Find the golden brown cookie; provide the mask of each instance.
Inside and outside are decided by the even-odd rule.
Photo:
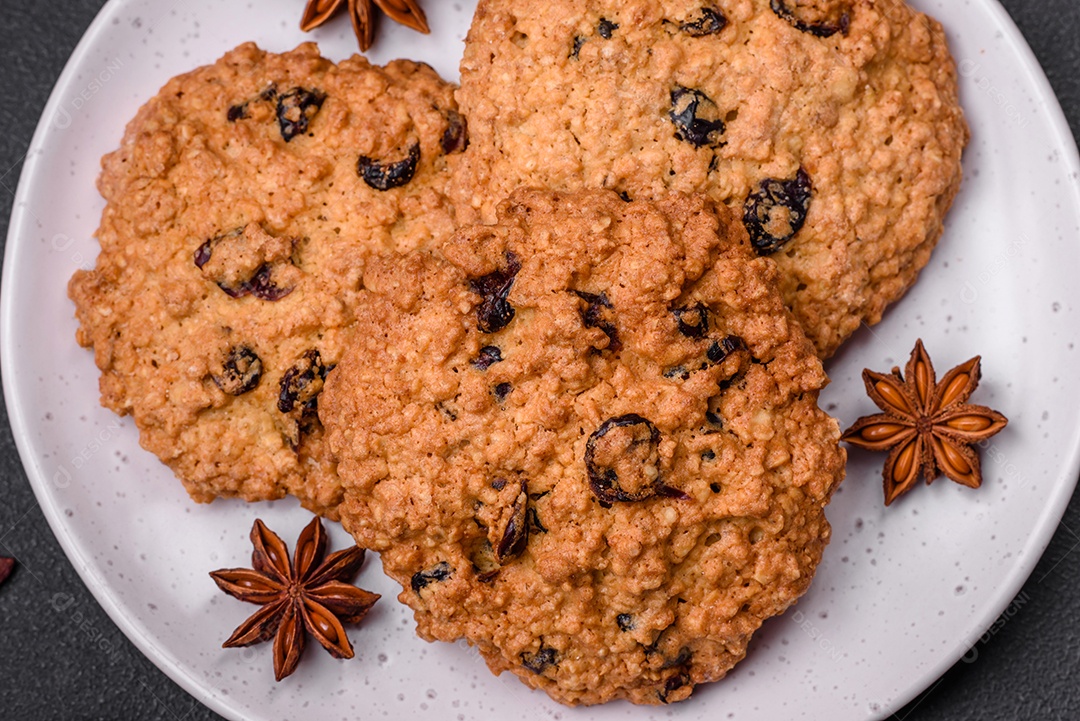
[[[831,532],[822,510],[844,474],[837,423],[816,407],[817,395],[827,380],[813,347],[782,303],[774,261],[753,256],[745,231],[727,209],[703,198],[674,195],[657,202],[625,202],[609,191],[522,191],[500,206],[497,225],[463,229],[444,249],[446,259],[424,252],[368,263],[363,280],[371,295],[342,361],[326,382],[319,409],[346,489],[340,517],[360,545],[380,551],[384,569],[404,587],[399,598],[413,608],[422,638],[475,643],[495,674],[507,670],[566,704],[592,704],[623,697],[639,704],[683,700],[696,684],[719,679],[744,656],[749,639],[765,618],[782,613],[806,590]]]
[[[68,286],[80,324],[77,340],[95,351],[104,406],[134,417],[143,444],[172,468],[198,502],[225,495],[260,501],[294,493],[308,507],[323,513],[334,509],[341,493],[315,411],[322,381],[341,353],[341,333],[353,324],[365,261],[371,254],[438,245],[452,233],[451,213],[446,202],[446,154],[461,149],[465,138],[450,86],[425,65],[400,60],[380,68],[357,56],[334,66],[310,42],[284,54],[266,53],[248,42],[213,64],[170,80],[128,125],[121,147],[105,157],[98,187],[106,202],[97,236],[102,248],[94,270],[75,274]]]
[[[744,221],[757,253],[773,257],[780,269],[781,292],[823,358],[828,356],[863,323],[878,323],[886,306],[905,293],[929,258],[961,179],[961,154],[969,135],[957,97],[957,74],[940,24],[897,0],[575,0],[542,3],[534,0],[481,0],[467,40],[458,99],[470,126],[470,146],[454,165],[453,195],[461,221],[492,220],[496,203],[521,184],[554,188],[603,187],[640,200],[670,191],[699,192],[728,205]]]

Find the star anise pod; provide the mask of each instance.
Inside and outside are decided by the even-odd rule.
[[[347,5],[348,10],[361,51],[366,51],[372,46],[374,35],[374,12],[373,3],[392,19],[419,32],[426,34],[430,32],[424,12],[415,0],[308,0],[300,25],[302,31],[309,31],[319,26]]]
[[[919,339],[902,374],[895,366],[889,376],[864,369],[863,377],[868,395],[884,413],[862,418],[844,433],[841,439],[859,447],[875,451],[890,450],[883,472],[886,506],[915,486],[921,472],[928,484],[943,474],[957,483],[976,489],[982,484],[979,455],[972,445],[989,438],[1004,429],[1008,421],[1003,415],[987,407],[966,403],[978,385],[981,376],[980,357],[975,357],[949,371],[938,384],[930,358]]]
[[[274,638],[273,652],[275,676],[279,682],[295,670],[305,645],[305,628],[335,658],[352,658],[354,653],[342,624],[359,622],[381,596],[347,584],[344,580],[353,578],[363,562],[365,550],[356,546],[333,553],[324,560],[327,538],[320,520],[316,517],[299,535],[291,564],[286,544],[260,520],[255,521],[251,532],[253,569],[222,569],[209,574],[222,590],[238,599],[264,606],[235,630],[222,647],[246,646]]]

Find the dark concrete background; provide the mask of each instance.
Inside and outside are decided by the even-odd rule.
[[[15,449],[5,409],[0,405],[0,554],[17,557],[20,566],[0,591],[0,719],[158,719],[190,721],[219,718],[170,681],[129,642],[96,603],[61,550],[36,503]],[[1080,719],[1080,532],[1080,501],[1074,499],[1047,551],[1023,591],[1026,601],[985,643],[981,643],[934,686],[894,716],[898,721],[963,720]],[[66,0],[56,3],[0,0],[0,214],[0,244],[6,238],[13,197],[27,147],[43,106],[72,49],[104,1],[100,0]],[[1080,127],[1080,3],[1076,0],[1002,0],[1037,55],[1061,101],[1075,136]],[[59,623],[48,606],[56,593],[71,594],[69,622]]]

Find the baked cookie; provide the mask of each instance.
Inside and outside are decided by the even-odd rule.
[[[103,405],[122,415],[133,415],[143,444],[172,468],[198,502],[226,495],[261,501],[292,493],[317,512],[336,508],[340,491],[315,410],[322,381],[341,355],[341,333],[353,323],[365,259],[373,254],[440,244],[452,233],[452,215],[446,200],[446,155],[464,147],[464,125],[452,97],[453,89],[425,65],[398,60],[381,69],[356,56],[334,66],[310,42],[284,54],[266,53],[248,42],[212,64],[171,80],[129,123],[121,147],[105,157],[98,187],[106,202],[97,236],[101,249],[95,269],[76,273],[68,285],[79,322],[78,341],[95,351]]]
[[[319,408],[346,489],[340,517],[360,545],[380,551],[384,569],[404,587],[399,598],[414,609],[421,637],[475,643],[495,674],[507,670],[566,704],[593,704],[623,697],[640,704],[666,703],[686,698],[694,685],[720,678],[744,656],[749,638],[766,618],[784,612],[807,588],[831,531],[822,511],[844,473],[838,425],[815,405],[826,379],[820,360],[777,293],[775,262],[753,256],[746,233],[728,211],[697,195],[627,203],[610,191],[519,192],[499,208],[497,225],[463,229],[444,249],[447,261],[425,252],[367,265],[364,280],[373,295],[342,361],[327,383]]]
[[[462,221],[492,220],[496,203],[521,184],[562,189],[603,186],[637,199],[656,197],[665,191],[700,192],[731,207],[745,224],[756,252],[773,257],[780,269],[781,291],[822,358],[830,355],[862,323],[878,323],[886,306],[905,293],[929,258],[961,180],[961,154],[969,135],[957,98],[957,74],[940,24],[897,0],[570,0],[544,3],[533,0],[481,0],[467,40],[458,100],[470,126],[470,148],[453,164],[453,197]]]

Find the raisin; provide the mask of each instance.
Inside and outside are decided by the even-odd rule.
[[[847,34],[850,24],[850,16],[848,12],[843,12],[835,22],[807,22],[799,18],[793,10],[788,7],[786,0],[771,0],[771,8],[776,15],[789,23],[801,32],[808,33],[821,38],[827,38],[839,32]]]
[[[616,619],[619,629],[624,632],[630,631],[635,628],[634,620],[632,615],[623,613],[625,614],[619,614]]]
[[[454,110],[447,110],[448,125],[441,139],[441,146],[445,154],[462,152],[469,146],[467,122],[464,116]]]
[[[218,287],[230,297],[233,298],[240,298],[249,294],[246,284],[246,282],[240,285],[235,287],[219,282]]]
[[[494,333],[509,325],[516,312],[507,299],[515,277],[521,267],[520,261],[512,252],[506,251],[506,268],[469,281],[471,290],[481,296],[482,300],[477,309],[478,328],[483,333]]]
[[[622,347],[614,321],[615,316],[613,307],[605,293],[595,294],[574,290],[572,292],[588,305],[581,314],[582,321],[586,327],[597,328],[604,332],[610,340],[606,350],[619,351]]]
[[[238,286],[233,287],[223,283],[217,283],[218,287],[230,297],[233,298],[240,298],[249,294],[246,281]]]
[[[665,704],[669,702],[668,696],[673,692],[691,683],[689,668],[692,657],[690,649],[686,647],[682,647],[675,658],[666,660],[661,667],[664,670],[676,668],[677,672],[665,679],[663,690],[658,691],[658,698]]]
[[[583,36],[575,36],[573,41],[573,45],[569,57],[575,59],[579,57],[580,50],[586,41],[586,38]]]
[[[230,122],[237,122],[236,121],[247,117],[247,103],[235,105],[230,107],[227,112],[227,121]]]
[[[659,631],[649,645],[642,647],[647,658],[651,657],[655,654],[661,654],[660,646],[666,635],[676,626],[674,621]],[[661,667],[666,669],[666,666]]]
[[[326,98],[325,94],[317,90],[309,90],[297,87],[285,93],[278,98],[276,114],[281,134],[284,140],[288,142],[298,135],[307,133],[310,121],[319,111]]]
[[[692,306],[676,308],[672,311],[676,318],[680,332],[685,336],[697,339],[703,338],[708,330],[708,309],[701,302]]]
[[[674,379],[678,378],[684,380],[688,380],[690,376],[689,372],[687,371],[685,367],[680,365],[681,366],[676,366],[664,371],[663,376],[667,379]]]
[[[490,484],[493,489],[500,491],[507,486],[507,480],[503,478],[496,478]]]
[[[430,569],[415,573],[411,578],[411,589],[418,594],[424,588],[434,582],[440,582],[445,580],[453,574],[454,570],[447,562],[444,561],[437,564]]]
[[[753,246],[759,255],[767,255],[775,252],[795,236],[805,223],[811,201],[812,187],[808,174],[800,167],[794,179],[786,180],[767,178],[760,183],[759,189],[749,195],[745,202],[743,220]]]
[[[547,533],[548,529],[541,523],[535,506],[529,506],[527,510],[527,519],[530,533]]]
[[[528,503],[527,485],[525,481],[520,481],[520,491],[513,504],[510,515],[500,541],[494,549],[495,559],[501,564],[519,555],[525,548],[527,544],[529,527],[526,516]]]
[[[746,348],[745,343],[739,336],[729,335],[719,341],[714,341],[710,346],[706,353],[707,358],[711,363],[716,364],[722,363],[730,354],[738,350]]]
[[[235,286],[220,282],[216,283],[219,288],[229,296],[233,298],[239,298],[249,295],[253,295],[261,300],[276,301],[286,296],[293,291],[293,287],[283,288],[276,285],[272,282],[273,268],[270,264],[263,264],[258,267],[250,278]],[[244,228],[238,228],[227,233],[217,236],[206,241],[196,249],[193,257],[195,266],[201,270],[210,261],[215,246],[224,240],[241,236],[244,232]]]
[[[409,147],[407,157],[399,161],[382,164],[378,161],[366,156],[360,156],[358,160],[357,171],[367,185],[376,190],[384,191],[403,186],[411,181],[415,173],[420,157],[420,143],[415,143]]]
[[[333,367],[324,365],[318,350],[313,349],[304,353],[294,366],[284,373],[279,383],[278,410],[292,421],[285,433],[285,438],[294,450],[298,450],[304,435],[313,431],[320,423],[317,415],[318,405],[318,397],[323,388],[326,377]]]
[[[662,690],[658,691],[658,696],[661,702],[666,704],[670,702],[668,697],[673,692],[689,684],[691,680],[688,669],[681,669],[665,680],[664,686]]]
[[[651,422],[637,414],[629,414],[608,419],[588,439],[584,458],[591,491],[601,503],[630,502],[642,501],[654,495],[687,499],[686,494],[663,484],[660,475],[658,446],[661,433]],[[617,429],[628,429],[625,433],[613,435],[613,441],[598,448],[598,444],[612,431]],[[620,452],[623,457],[613,457]]]
[[[660,668],[664,670],[677,667],[684,667],[689,664],[692,657],[692,653],[688,647],[682,647],[675,658],[666,660]],[[681,598],[679,602],[684,602]]]
[[[558,664],[558,653],[556,649],[544,645],[542,641],[539,650],[534,653],[522,652],[520,656],[523,666],[534,673],[541,674],[548,668]]]
[[[513,389],[512,383],[504,382],[495,386],[494,393],[496,400],[500,403],[504,402]]]
[[[262,361],[249,347],[239,346],[230,350],[223,364],[223,370],[221,375],[211,375],[213,382],[224,392],[234,396],[238,396],[253,390],[258,384],[261,378],[262,370]]]
[[[275,285],[272,280],[272,266],[267,263],[258,268],[252,278],[241,286],[242,294],[249,293],[258,299],[269,301],[278,301],[293,291],[293,287],[282,288]]]
[[[722,119],[709,120],[698,116],[699,110],[703,110],[702,104],[713,105],[712,101],[702,92],[677,85],[671,92],[671,109],[669,113],[670,120],[676,127],[676,138],[699,147],[707,145],[715,147],[720,144],[719,137],[727,130]]]
[[[629,203],[632,202],[631,196],[625,191],[618,191],[618,195],[622,201]]]
[[[248,117],[248,107],[250,103],[262,100],[271,100],[276,96],[277,92],[276,86],[271,84],[257,96],[242,103],[231,106],[226,113],[227,121],[231,123]]]
[[[271,279],[273,270],[271,265],[263,264],[256,271],[252,278],[236,286],[230,286],[224,283],[217,283],[218,287],[229,296],[233,298],[240,298],[248,295],[252,295],[262,300],[271,301],[276,301],[286,296],[295,289],[291,287],[283,288],[275,285]]]
[[[727,19],[721,11],[714,7],[701,7],[701,16],[693,20],[684,22],[679,25],[679,29],[692,37],[701,37],[720,33],[727,25]]]
[[[317,399],[329,370],[322,362],[319,350],[313,349],[306,352],[297,363],[284,374],[280,381],[280,390],[277,407],[281,413],[290,413],[298,404],[304,414],[317,410]]]
[[[715,460],[716,456],[716,452],[710,449],[705,451],[700,454],[701,460],[708,461]]]
[[[481,576],[500,570],[500,565],[496,557],[490,538],[475,539],[470,543],[466,551],[470,559],[473,572]],[[475,517],[474,522],[479,528],[489,530]],[[478,509],[484,505],[481,501],[476,501]]]
[[[213,239],[208,239],[196,249],[194,256],[194,263],[197,268],[202,269],[205,264],[209,261],[212,255],[212,251]]]
[[[598,34],[604,39],[611,39],[614,31],[618,29],[620,25],[605,18],[601,18],[597,27]]]
[[[503,360],[500,348],[498,346],[491,345],[481,348],[478,357],[472,361],[473,367],[481,371],[487,370],[490,366]]]
[[[201,270],[211,259],[214,247],[220,242],[229,238],[237,237],[243,234],[244,228],[240,227],[233,230],[214,237],[207,240],[196,249],[193,260],[196,267]]]

